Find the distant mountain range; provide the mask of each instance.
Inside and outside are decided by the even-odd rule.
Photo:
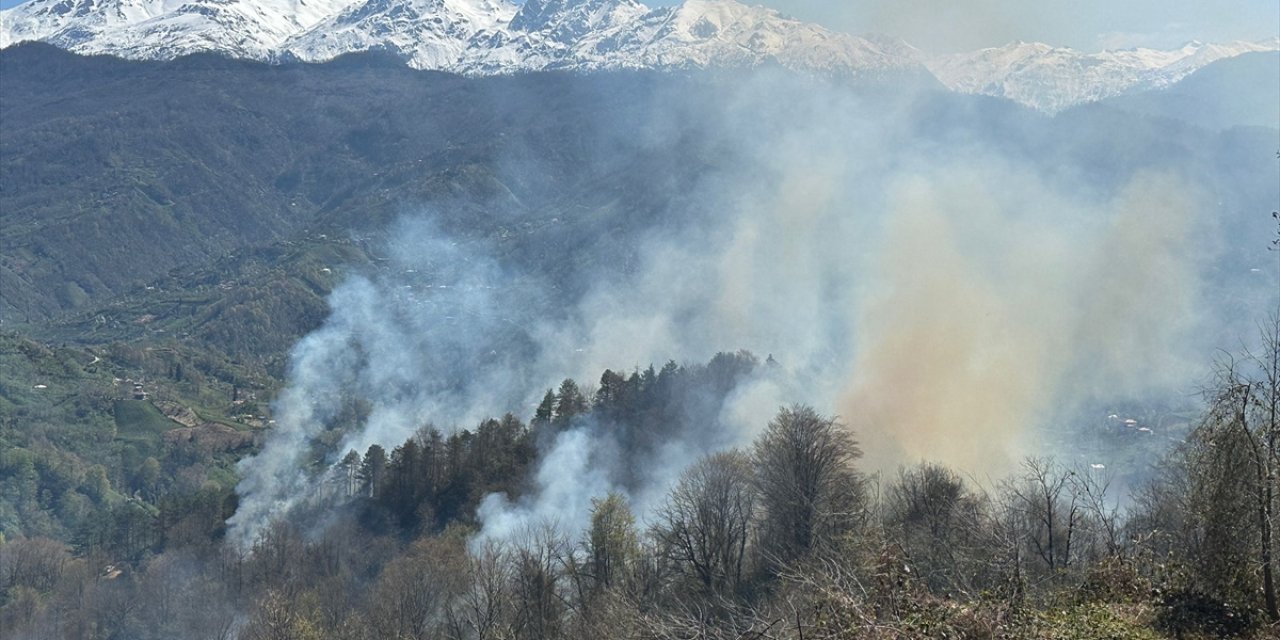
[[[1073,106],[1134,92],[1165,88],[1215,61],[1255,52],[1280,50],[1280,37],[1264,42],[1234,42],[1222,44],[1191,42],[1179,48],[1166,51],[1142,48],[1086,53],[1039,43],[1018,42],[1001,47],[933,58],[926,62],[930,71],[949,88],[960,92],[1001,97],[1051,113]]]
[[[519,6],[509,0],[34,0],[0,12],[0,48],[34,39],[84,54],[106,54],[132,59],[169,59],[197,52],[217,52],[231,57],[273,62],[294,60],[320,62],[353,52],[380,51],[404,60],[411,67],[479,76],[546,70],[745,68],[770,65],[819,74],[879,78],[931,74],[954,91],[1003,97],[1048,113],[1122,94],[1167,86],[1213,61],[1250,52],[1280,50],[1280,37],[1265,42],[1191,43],[1170,51],[1136,49],[1088,53],[1036,43],[1019,43],[969,53],[932,57],[898,38],[844,34],[731,0],[688,0],[676,6],[651,8],[632,0],[528,0]]]
[[[108,54],[137,59],[166,59],[202,50],[259,60],[325,61],[346,53],[375,50],[395,54],[413,67],[471,74],[500,74],[543,69],[614,69],[754,66],[773,62],[792,68],[858,73],[920,66],[919,60],[905,43],[883,43],[839,33],[729,0],[690,0],[678,6],[652,9],[632,0],[530,0],[521,5],[504,0],[150,0],[35,0],[3,12],[0,47],[26,40],[42,40],[79,53]]]

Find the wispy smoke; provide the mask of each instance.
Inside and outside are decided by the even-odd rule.
[[[380,273],[351,277],[329,296],[330,315],[322,327],[302,340],[293,350],[286,387],[274,407],[277,425],[260,454],[241,461],[240,507],[229,521],[233,540],[250,545],[268,522],[318,490],[308,458],[314,443],[353,400],[367,403],[369,413],[357,430],[343,434],[338,451],[363,451],[371,444],[396,447],[429,421],[452,425],[476,422],[489,413],[523,409],[532,384],[541,382],[527,372],[530,343],[525,327],[529,317],[539,317],[546,307],[543,288],[531,279],[504,271],[489,255],[443,235],[426,217],[403,221],[390,234],[389,252]]]
[[[589,250],[563,258],[598,268],[580,294],[568,294],[530,269],[497,261],[497,246],[453,238],[419,215],[394,230],[384,271],[353,278],[332,294],[330,320],[295,348],[287,388],[275,408],[279,426],[261,453],[242,464],[241,507],[231,521],[236,540],[251,543],[264,523],[307,495],[309,446],[350,396],[366,399],[371,411],[359,429],[345,435],[340,449],[398,445],[428,421],[448,429],[510,410],[527,418],[544,390],[568,376],[589,384],[606,368],[624,371],[651,363],[704,361],[717,352],[745,349],[778,360],[768,375],[745,379],[724,403],[714,424],[687,427],[637,480],[616,472],[634,454],[598,424],[575,424],[545,450],[530,493],[520,501],[492,495],[481,505],[482,538],[501,538],[538,521],[553,521],[569,532],[585,526],[590,498],[611,490],[626,490],[643,518],[688,461],[716,449],[747,444],[781,405],[802,401],[839,416],[856,431],[871,467],[883,468],[927,458],[992,476],[1036,446],[1035,432],[1069,406],[1185,388],[1204,363],[1200,329],[1221,320],[1202,299],[1208,265],[1223,250],[1208,202],[1220,186],[1211,179],[1192,189],[1186,167],[1153,140],[1133,142],[1128,163],[1109,159],[1111,170],[1098,178],[1092,160],[1036,147],[1053,136],[1096,137],[1078,121],[1064,134],[1054,120],[1014,112],[1015,122],[994,124],[986,108],[1007,109],[981,100],[956,99],[940,121],[936,96],[871,98],[843,87],[765,76],[655,113],[655,129],[635,133],[647,146],[678,145],[686,134],[670,114],[688,113],[725,152],[692,192],[679,194],[666,221],[626,237],[639,262],[618,267]]]

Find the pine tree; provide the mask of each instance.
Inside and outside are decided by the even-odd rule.
[[[574,418],[587,412],[589,408],[588,402],[580,390],[576,382],[571,379],[565,379],[560,386],[558,396],[555,413],[554,424],[560,429],[566,428]]]

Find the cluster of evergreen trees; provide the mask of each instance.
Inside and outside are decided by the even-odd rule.
[[[491,491],[518,497],[555,434],[591,422],[612,430],[642,460],[667,436],[715,416],[727,395],[748,376],[769,371],[751,354],[720,354],[708,364],[603,374],[593,393],[568,380],[546,394],[528,425],[510,414],[449,435],[429,426],[389,452],[378,446],[345,455],[332,474],[336,506],[311,505],[270,528],[250,552],[221,543],[226,504],[216,495],[167,496],[162,515],[136,526],[132,546],[85,541],[77,548],[37,537],[0,545],[0,624],[16,638],[528,638],[1122,638],[1247,636],[1268,633],[1274,620],[1271,564],[1279,378],[1274,377],[1280,346],[1272,339],[1265,350],[1223,369],[1222,383],[1194,437],[1160,463],[1161,473],[1120,511],[1106,472],[1035,458],[997,485],[980,487],[952,470],[929,462],[902,468],[895,477],[869,476],[858,469],[859,450],[852,433],[837,420],[802,405],[781,408],[748,448],[713,450],[682,471],[657,509],[637,515],[622,492],[596,497],[588,529],[570,532],[549,521],[502,540],[476,538],[475,507]]]
[[[557,389],[548,389],[528,425],[512,414],[483,421],[473,429],[461,429],[448,435],[429,424],[414,436],[388,453],[381,445],[372,445],[362,454],[348,450],[333,473],[334,493],[351,500],[366,527],[382,533],[394,530],[402,535],[441,531],[453,522],[470,522],[480,500],[492,492],[521,496],[531,468],[560,432],[586,422],[602,426],[627,456],[617,475],[624,487],[646,481],[643,463],[674,438],[687,439],[692,432],[713,440],[722,432],[718,414],[727,394],[762,365],[752,353],[718,354],[706,365],[681,366],[671,361],[658,370],[652,366],[626,375],[606,369],[590,399],[575,380],[565,379]]]

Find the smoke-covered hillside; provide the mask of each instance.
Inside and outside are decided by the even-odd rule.
[[[1184,396],[1195,386],[1213,349],[1231,345],[1274,300],[1265,215],[1277,196],[1270,156],[1275,129],[1202,127],[1099,105],[1050,118],[1005,102],[917,87],[823,81],[773,69],[749,73],[544,75],[474,79],[410,70],[365,55],[322,65],[269,66],[205,57],[146,63],[76,57],[40,44],[6,50],[4,238],[5,311],[10,323],[63,317],[35,334],[82,341],[167,339],[165,331],[242,361],[281,362],[282,350],[316,328],[294,351],[290,386],[303,379],[309,357],[326,363],[298,410],[311,417],[323,387],[354,389],[373,405],[369,428],[389,435],[351,435],[352,444],[391,443],[426,421],[466,422],[485,412],[527,409],[555,379],[742,349],[778,356],[805,397],[780,390],[748,399],[760,408],[801,399],[832,409],[862,429],[885,431],[884,450],[867,446],[879,464],[935,456],[975,470],[1005,466],[1026,450],[1026,433],[1098,403]],[[304,258],[288,245],[319,240],[348,248]],[[265,250],[266,265],[244,269],[221,255]],[[323,415],[277,429],[323,430]],[[387,365],[369,351],[397,354]]]
[[[4,618],[29,637],[109,631],[128,637],[391,637],[594,637],[618,620],[632,637],[716,637],[707,628],[789,636],[937,628],[962,637],[983,626],[1049,638],[1087,618],[1091,627],[1216,633],[1256,627],[1264,615],[1253,566],[1212,555],[1230,541],[1245,549],[1270,530],[1250,512],[1249,491],[1218,478],[1262,427],[1232,430],[1231,402],[1246,388],[1240,421],[1266,415],[1265,363],[1278,352],[1253,338],[1280,298],[1275,232],[1277,127],[1257,126],[1256,111],[1225,108],[1230,92],[1195,88],[1254,81],[1249,70],[1189,78],[1202,84],[1046,115],[1000,99],[952,94],[934,86],[815,78],[776,68],[724,72],[551,74],[474,78],[411,70],[373,54],[278,67],[201,55],[158,63],[77,57],[41,44],[0,52],[0,281],[5,371],[0,381],[0,525],[3,535]],[[1215,370],[1215,356],[1244,344],[1259,358]],[[70,615],[72,586],[91,583],[95,599]],[[161,615],[174,602],[203,602],[187,614]],[[943,493],[947,523],[926,502]],[[1211,527],[1218,521],[1246,532],[1233,538]],[[1162,575],[1158,555],[1184,573]]]
[[[1105,101],[1108,106],[1151,116],[1177,119],[1211,129],[1221,129],[1248,126],[1274,129],[1280,121],[1280,114],[1277,110],[1277,97],[1280,93],[1280,52],[1246,54],[1239,57],[1220,61],[1201,69],[1181,82],[1163,90],[1139,93]],[[1225,101],[1221,96],[1231,96]]]

